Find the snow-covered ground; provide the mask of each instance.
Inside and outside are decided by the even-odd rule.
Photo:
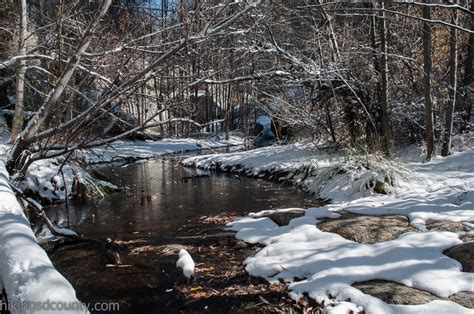
[[[82,152],[83,158],[90,163],[117,161],[119,162],[125,159],[131,158],[138,159],[145,159],[154,158],[168,154],[177,154],[204,149],[214,149],[240,145],[244,143],[242,138],[234,136],[230,136],[229,140],[221,139],[193,139],[189,138],[183,139],[165,139],[158,141],[118,141],[109,145]]]
[[[182,162],[186,165],[209,169],[215,168],[244,173],[255,177],[283,174],[285,179],[321,197],[330,198],[332,203],[323,207],[307,209],[303,217],[295,218],[286,226],[279,226],[266,216],[271,213],[254,213],[246,217],[240,217],[228,226],[236,232],[236,237],[247,242],[266,245],[261,251],[246,260],[246,269],[250,274],[263,277],[270,281],[282,279],[288,282],[291,297],[298,300],[305,293],[319,302],[324,302],[329,313],[347,313],[348,308],[357,311],[363,309],[367,313],[470,313],[474,312],[451,301],[434,301],[421,305],[394,305],[388,304],[351,286],[355,282],[377,279],[392,281],[430,292],[443,298],[460,291],[474,291],[474,274],[463,272],[461,264],[443,254],[443,250],[463,242],[458,237],[464,233],[474,233],[474,151],[470,149],[445,158],[438,157],[427,163],[417,161],[412,152],[407,155],[411,158],[386,161],[379,157],[358,156],[352,157],[335,156],[313,149],[309,145],[295,144],[282,147],[268,147],[245,152],[190,157]],[[334,233],[320,231],[317,226],[321,217],[337,218],[342,210],[364,215],[406,215],[418,232],[405,233],[393,240],[371,244],[361,244],[346,239]],[[452,221],[464,222],[466,231],[460,233],[428,231],[425,224],[429,220]]]

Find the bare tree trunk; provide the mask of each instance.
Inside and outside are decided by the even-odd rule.
[[[380,64],[381,68],[381,100],[382,122],[382,132],[383,150],[386,155],[390,155],[390,138],[389,127],[388,104],[388,66],[387,43],[387,35],[386,14],[384,10],[384,2],[380,0],[380,5],[382,10],[379,23],[379,27],[381,46],[381,60]]]
[[[433,114],[433,108],[431,90],[432,61],[431,56],[431,26],[428,21],[423,21],[423,50],[424,68],[423,83],[425,103],[425,124],[427,156],[426,155],[427,160],[430,160],[434,154],[434,137]],[[431,10],[429,6],[425,6],[422,8],[423,12],[423,19],[431,19]],[[428,0],[425,2],[429,3],[432,1]]]
[[[448,103],[446,109],[446,116],[443,143],[441,154],[442,156],[446,156],[450,154],[451,140],[452,131],[453,127],[453,116],[456,102],[457,80],[457,28],[451,28],[450,47],[449,72],[449,82],[450,86]],[[452,24],[457,25],[457,10],[453,8],[452,13]],[[454,2],[456,5],[456,0]]]
[[[38,131],[43,124],[47,117],[62,95],[66,88],[80,61],[81,56],[88,48],[100,20],[106,13],[112,1],[113,0],[103,0],[103,1],[99,8],[96,12],[93,19],[84,34],[82,39],[75,52],[69,61],[55,86],[48,94],[43,104],[36,112],[26,127],[17,137],[10,153],[8,161],[8,170],[10,171],[14,168],[20,169],[14,165],[19,162],[21,163],[26,162],[18,160],[23,150],[29,146],[29,141]],[[19,168],[24,168],[22,164]]]
[[[467,56],[465,62],[464,69],[463,88],[465,88],[466,92],[470,89],[474,88],[473,84],[474,80],[474,33],[471,32],[469,35]],[[470,121],[472,106],[473,98],[472,92],[468,92],[463,102],[462,111],[462,120],[461,131],[465,131],[470,129]],[[474,12],[474,1],[470,1],[470,9],[471,13]],[[471,18],[471,23],[470,27],[471,31],[474,31],[474,19]]]
[[[332,55],[331,53],[332,61],[334,62],[338,62],[340,58],[339,54],[340,54],[338,45],[335,34],[330,17],[327,14],[323,6],[320,6],[319,9],[321,14],[323,18],[326,22],[327,24],[327,28],[331,46],[332,50]],[[319,6],[321,4],[321,0],[319,0],[316,2]]]
[[[25,77],[26,69],[25,64],[25,60],[21,60],[18,65],[16,72],[16,97],[15,112],[13,120],[12,130],[11,135],[14,141],[18,135],[21,131],[23,127],[24,117],[24,107]],[[19,51],[20,55],[26,55],[26,50],[25,44],[27,33],[27,7],[26,0],[20,0],[20,30],[19,47]]]
[[[474,80],[474,33],[471,32],[469,35],[468,50],[468,51],[465,64],[465,73],[463,81],[463,85],[466,86],[471,84]],[[474,12],[474,1],[471,1],[470,5],[470,9],[471,13]],[[474,30],[474,19],[471,19],[471,24],[470,28],[473,32]]]

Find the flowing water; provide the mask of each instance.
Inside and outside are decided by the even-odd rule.
[[[74,286],[80,300],[87,302],[102,302],[115,301],[120,303],[122,312],[179,312],[176,304],[177,296],[174,292],[169,293],[177,279],[175,267],[176,252],[172,250],[172,254],[162,255],[166,248],[178,244],[191,245],[180,237],[181,233],[194,236],[184,225],[200,217],[224,213],[238,215],[263,210],[288,207],[309,207],[318,205],[317,200],[294,187],[274,183],[260,179],[254,179],[227,173],[182,167],[176,160],[166,159],[159,159],[123,166],[116,166],[103,169],[116,185],[122,188],[121,192],[111,194],[99,200],[82,202],[69,202],[67,211],[65,205],[47,208],[47,213],[51,220],[64,226],[69,215],[70,227],[88,241],[64,246],[50,250],[49,254],[54,264]],[[106,236],[123,245],[121,251],[124,264],[128,264],[128,268],[107,268],[105,241]],[[193,241],[192,245],[201,246],[200,241]]]
[[[229,212],[240,214],[275,208],[294,207],[307,207],[315,203],[314,199],[295,187],[273,183],[265,180],[245,177],[233,174],[182,167],[176,160],[167,159],[159,159],[118,167],[103,169],[116,185],[122,188],[121,192],[111,194],[100,200],[85,202],[70,202],[68,206],[70,225],[76,232],[89,238],[104,237],[122,234],[151,233],[174,227],[178,227],[187,219],[198,216]],[[66,224],[67,216],[65,204],[48,208],[47,213],[50,219],[62,225]]]

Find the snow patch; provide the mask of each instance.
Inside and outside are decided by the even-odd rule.
[[[372,244],[360,244],[346,239],[334,233],[323,232],[317,228],[314,217],[304,216],[292,220],[289,225],[280,227],[268,218],[239,218],[228,226],[237,232],[236,237],[247,242],[268,245],[255,255],[245,260],[246,269],[251,275],[263,277],[272,283],[282,279],[289,283],[290,295],[295,301],[308,292],[310,297],[325,304],[333,303],[332,296],[341,301],[360,299],[355,304],[363,307],[367,313],[386,313],[390,312],[411,313],[410,307],[389,305],[375,298],[365,295],[350,285],[356,282],[377,279],[392,281],[433,293],[443,298],[460,291],[474,291],[474,274],[462,272],[460,263],[446,256],[441,252],[450,247],[462,243],[456,234],[449,232],[406,233],[394,240]],[[451,302],[441,303],[448,309],[469,311]],[[328,310],[334,313],[347,308],[345,303]],[[416,310],[425,310],[433,305],[422,305]],[[296,278],[307,278],[297,282],[292,281]],[[323,214],[314,216],[323,218]],[[333,212],[326,212],[332,216]]]
[[[179,258],[176,264],[176,267],[181,268],[184,276],[189,279],[193,276],[194,272],[195,264],[191,256],[185,249],[181,249],[179,252]]]

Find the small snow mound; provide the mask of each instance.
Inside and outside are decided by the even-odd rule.
[[[336,304],[334,306],[326,307],[323,312],[325,314],[337,314],[356,313],[361,313],[363,312],[363,308],[356,305],[350,302],[346,302],[344,301]]]
[[[176,268],[181,268],[185,277],[189,279],[193,276],[194,272],[195,264],[191,256],[185,249],[181,249],[179,252],[179,258],[176,264]]]

